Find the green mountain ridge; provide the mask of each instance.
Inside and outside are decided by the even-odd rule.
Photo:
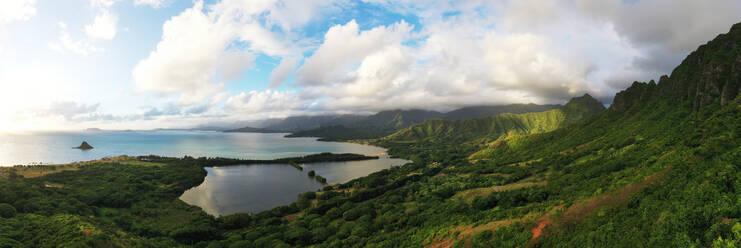
[[[488,143],[505,136],[519,136],[545,132],[554,130],[600,112],[605,109],[601,103],[586,93],[584,96],[574,98],[560,108],[541,112],[518,114],[512,114],[508,113],[476,119],[449,121],[440,119],[432,120],[412,126],[380,139],[376,144],[387,145],[394,142],[406,143],[421,141],[469,142],[476,140],[480,143]]]
[[[507,113],[520,114],[520,113],[539,112],[564,107],[559,105],[515,104],[508,105],[478,106],[463,107],[446,113],[433,111],[419,110],[414,109],[410,110],[396,110],[382,111],[354,123],[350,123],[324,126],[307,130],[297,131],[285,137],[320,137],[320,140],[334,140],[373,139],[383,137],[394,133],[407,127],[431,120],[439,119],[452,120],[463,120],[479,118]]]
[[[531,103],[529,104],[513,104],[494,106],[472,106],[460,108],[446,113],[443,119],[448,120],[463,120],[480,118],[507,113],[517,114],[535,112],[541,112],[562,107],[562,105],[555,104],[549,105],[540,105]]]

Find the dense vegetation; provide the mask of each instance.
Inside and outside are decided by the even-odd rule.
[[[385,143],[388,139],[378,140],[379,144],[391,144],[393,154],[412,159],[413,163],[381,171],[343,184],[326,186],[323,191],[302,193],[295,203],[253,215],[237,214],[216,219],[176,199],[179,194],[203,180],[204,172],[199,161],[191,158],[139,162],[143,164],[99,163],[32,178],[23,178],[11,170],[0,181],[0,247],[112,246],[275,247],[622,247],[738,247],[741,242],[741,99],[738,95],[741,82],[741,24],[736,24],[729,34],[722,35],[692,53],[668,76],[662,77],[659,82],[637,83],[616,96],[610,109],[587,117],[593,110],[581,107],[564,108],[560,118],[585,117],[579,121],[561,124],[557,128],[504,136],[487,132],[467,134],[427,132],[406,143]],[[451,135],[441,139],[432,139],[437,135]]]
[[[99,163],[84,165],[74,170],[67,170],[33,178],[25,178],[15,173],[16,169],[10,169],[6,177],[0,177],[0,247],[153,247],[171,247],[216,238],[218,222],[199,208],[188,205],[178,199],[182,192],[201,183],[207,172],[202,167],[184,160],[166,165],[141,165],[114,163]]]
[[[428,143],[461,143],[472,142],[484,144],[502,139],[551,131],[576,122],[584,118],[600,112],[605,109],[603,105],[588,94],[581,97],[574,98],[561,108],[540,112],[517,114],[504,114],[482,118],[453,121],[448,121],[440,119],[427,121],[421,124],[415,125],[383,138],[375,143],[388,146]]]

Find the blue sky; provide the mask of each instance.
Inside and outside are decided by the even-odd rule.
[[[252,120],[299,115],[347,113],[371,113],[385,109],[420,108],[444,111],[468,105],[522,103],[563,103],[573,96],[590,93],[609,105],[614,94],[636,80],[646,81],[668,73],[689,52],[741,20],[741,3],[734,0],[721,0],[703,4],[692,0],[608,0],[598,2],[582,0],[407,1],[387,0],[229,0],[190,1],[164,0],[6,0],[0,6],[0,104],[11,106],[0,110],[0,130],[39,129],[78,129],[92,126],[115,129],[136,128],[182,127],[212,124],[221,125]]]

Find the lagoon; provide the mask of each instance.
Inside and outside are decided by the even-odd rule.
[[[259,164],[218,167],[206,167],[208,174],[202,184],[185,192],[180,199],[192,205],[200,206],[207,213],[217,216],[239,213],[255,213],[294,202],[300,193],[318,190],[326,186],[307,176],[307,171],[314,170],[319,175],[326,178],[329,183],[344,183],[356,178],[364,176],[380,170],[405,164],[406,160],[383,156],[376,160],[353,161],[347,162],[327,162],[307,164],[302,164],[303,171],[299,170],[288,164]]]

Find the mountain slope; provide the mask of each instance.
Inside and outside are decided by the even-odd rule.
[[[738,97],[736,68],[741,69],[741,25],[736,24],[729,34],[720,36],[690,55],[670,76],[664,77],[657,83],[637,83],[617,95],[610,109],[550,132],[514,137],[482,147],[445,138],[430,142],[389,143],[391,153],[413,159],[414,163],[384,171],[344,184],[324,189],[314,207],[297,210],[300,216],[285,223],[262,224],[245,231],[243,237],[254,244],[286,244],[294,246],[361,247],[417,246],[437,247],[737,247],[741,242],[741,124],[741,101]],[[455,131],[440,128],[442,121],[433,121],[422,134],[455,135]],[[465,129],[489,131],[474,121]],[[256,223],[265,223],[271,216],[257,217]],[[572,110],[566,115],[579,116],[586,112]],[[286,232],[285,236],[267,236],[276,232]],[[472,164],[469,155],[477,160]]]
[[[381,137],[388,135],[403,128],[432,119],[441,118],[444,114],[434,111],[413,109],[411,110],[396,110],[382,111],[356,121],[349,123],[334,125],[326,125],[311,129],[298,131],[286,136],[287,137],[320,137],[320,140],[328,141],[333,140],[366,139]]]
[[[465,120],[508,113],[524,113],[545,111],[562,107],[561,105],[512,104],[511,105],[495,106],[476,106],[460,108],[446,113],[442,113],[434,111],[418,110],[398,110],[382,111],[378,113],[367,117],[355,122],[342,125],[334,125],[324,126],[312,129],[297,131],[285,137],[320,137],[320,140],[340,140],[363,139],[373,139],[383,137],[410,126],[431,120],[439,119],[454,120]]]
[[[507,113],[517,114],[535,112],[541,112],[562,107],[562,105],[548,105],[526,104],[509,104],[511,105],[491,106],[471,106],[458,109],[445,113],[442,118],[446,120],[463,120],[479,118],[498,115]]]
[[[500,115],[468,120],[448,121],[439,119],[427,121],[419,125],[415,125],[383,138],[379,140],[379,144],[385,144],[397,142],[405,143],[421,141],[469,142],[477,139],[479,143],[485,143],[493,141],[505,136],[518,136],[551,131],[577,121],[583,118],[601,112],[605,107],[592,97],[586,94],[581,97],[574,98],[561,108],[541,112],[518,114],[505,113]]]
[[[321,115],[319,116],[293,116],[280,119],[270,119],[263,122],[257,127],[267,129],[288,132],[292,132],[312,129],[324,126],[341,125],[347,125],[351,123],[354,123],[367,117],[362,115]]]

